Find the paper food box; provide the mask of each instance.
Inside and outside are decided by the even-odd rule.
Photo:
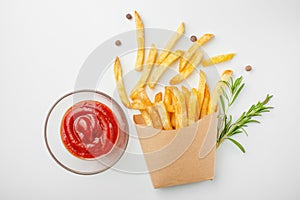
[[[135,120],[137,131],[144,156],[154,188],[158,188],[178,185],[201,181],[214,179],[214,171],[216,147],[217,127],[217,114],[215,113],[206,116],[190,126],[182,128],[178,130],[160,130],[140,124],[143,121]]]

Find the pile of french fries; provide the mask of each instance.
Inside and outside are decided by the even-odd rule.
[[[140,79],[132,90],[128,96],[125,89],[120,60],[117,56],[114,65],[114,73],[119,96],[124,106],[130,109],[139,110],[140,114],[134,115],[134,119],[135,123],[147,125],[157,129],[170,130],[176,130],[190,125],[210,114],[217,111],[218,107],[218,101],[225,83],[224,82],[229,80],[233,72],[230,70],[226,70],[222,73],[220,81],[216,85],[211,93],[208,86],[206,74],[201,69],[199,72],[199,80],[198,87],[190,90],[184,86],[180,89],[175,85],[180,83],[191,75],[199,65],[206,67],[230,60],[234,57],[234,53],[219,55],[203,61],[203,53],[200,48],[215,36],[212,34],[205,34],[190,46],[186,51],[180,50],[172,50],[175,45],[184,33],[184,23],[181,23],[176,32],[171,37],[163,50],[159,54],[154,43],[150,49],[146,60],[145,58],[144,35],[144,26],[139,14],[135,10],[136,34],[138,47],[135,68],[136,71],[141,71]],[[154,89],[160,79],[170,66],[178,61],[178,74],[173,77],[170,81],[170,85],[164,87],[164,91],[159,92],[155,95],[153,103],[150,99],[146,91],[147,85],[150,89]]]

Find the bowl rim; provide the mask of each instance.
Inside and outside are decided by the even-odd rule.
[[[76,90],[68,93],[64,95],[57,100],[55,102],[50,108],[47,114],[44,125],[44,138],[46,146],[47,149],[51,156],[56,162],[58,164],[66,170],[79,175],[93,175],[98,174],[105,171],[109,169],[121,159],[128,145],[129,137],[129,127],[126,115],[120,105],[110,96],[100,91],[88,89],[84,89],[80,90]],[[52,112],[55,108],[57,104],[58,104],[64,99],[69,96],[79,93],[83,93],[84,92],[91,93],[95,93],[111,100],[113,104],[117,106],[117,108],[121,113],[124,117],[126,125],[126,133],[128,136],[125,143],[124,150],[120,156],[113,164],[113,165],[101,170],[92,172],[81,172],[77,170],[72,169],[66,166],[60,161],[56,157],[52,151],[47,138],[47,131],[48,121],[50,117]]]

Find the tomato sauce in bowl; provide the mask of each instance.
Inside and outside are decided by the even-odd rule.
[[[63,143],[67,150],[75,156],[79,158],[85,159],[89,159],[96,158],[109,153],[115,144],[119,135],[119,128],[117,120],[113,113],[111,109],[104,104],[96,101],[90,100],[79,102],[74,105],[70,108],[67,111],[64,115],[61,124],[61,136]]]
[[[51,156],[60,166],[69,171],[77,174],[86,175],[96,174],[104,171],[110,168],[119,161],[125,152],[128,144],[129,136],[129,127],[127,117],[122,108],[112,97],[102,92],[93,90],[79,90],[67,94],[58,99],[50,109],[45,120],[44,131],[44,137],[46,146]]]

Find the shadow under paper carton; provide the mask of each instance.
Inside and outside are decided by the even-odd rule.
[[[184,184],[206,180],[210,180],[214,179],[215,154],[216,152],[217,122],[217,112],[206,116],[190,126],[182,128],[178,130],[160,130],[145,126],[141,124],[136,124],[136,127],[140,142],[151,178],[154,188],[159,188]]]

